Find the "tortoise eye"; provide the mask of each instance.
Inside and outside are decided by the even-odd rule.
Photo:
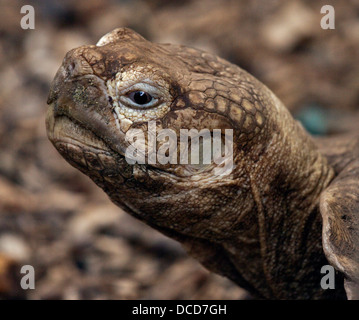
[[[143,105],[147,104],[153,100],[152,96],[148,93],[143,91],[133,91],[135,92],[131,92],[128,97],[135,103],[139,105]]]
[[[157,87],[153,85],[147,83],[143,83],[139,82],[141,83],[137,83],[118,92],[118,99],[120,103],[127,107],[142,110],[155,107],[163,103],[163,97],[162,99],[163,94],[161,90]]]

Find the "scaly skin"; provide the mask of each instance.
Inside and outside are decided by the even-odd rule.
[[[320,285],[321,267],[328,263],[323,252],[321,240],[321,219],[319,211],[319,196],[334,177],[334,171],[301,126],[293,119],[287,110],[268,88],[239,67],[208,53],[182,46],[151,43],[129,29],[117,29],[101,39],[97,46],[83,46],[68,52],[53,82],[48,101],[50,105],[47,118],[47,127],[49,139],[68,162],[88,176],[109,195],[112,201],[129,213],[169,236],[181,242],[190,254],[211,270],[228,277],[247,290],[255,297],[277,299],[345,298],[341,276],[337,275],[337,290],[323,290]],[[157,129],[171,128],[179,135],[179,129],[234,129],[234,169],[228,176],[220,176],[213,173],[215,165],[195,165],[127,164],[124,155],[127,145],[125,134],[129,129],[138,128],[147,132],[148,120],[155,120]],[[153,87],[160,100],[159,104],[151,108],[134,109],[124,103],[125,96],[135,83],[142,88]]]

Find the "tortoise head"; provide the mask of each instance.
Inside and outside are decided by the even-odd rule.
[[[240,230],[257,236],[257,216],[252,214],[258,209],[260,199],[266,199],[267,203],[275,202],[282,189],[289,187],[293,194],[306,187],[301,175],[307,175],[307,163],[322,165],[323,161],[303,129],[297,125],[285,108],[269,89],[242,69],[214,55],[188,47],[163,44],[154,44],[127,28],[119,28],[101,38],[97,45],[83,46],[68,52],[52,84],[48,102],[50,106],[47,118],[47,129],[50,140],[65,159],[92,179],[105,190],[114,202],[138,217],[161,227],[175,230],[180,233],[218,241],[231,237]],[[260,190],[260,194],[253,191]]]

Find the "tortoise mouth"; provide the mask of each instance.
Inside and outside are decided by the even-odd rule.
[[[66,115],[55,115],[54,108],[50,104],[46,118],[46,125],[48,137],[49,139],[60,154],[72,165],[76,167],[85,173],[88,173],[88,170],[93,171],[106,171],[110,170],[111,172],[119,161],[123,162],[124,156],[115,150],[108,146],[104,140],[89,129],[86,128],[77,121]]]
[[[85,127],[77,121],[67,115],[55,115],[54,108],[50,106],[47,113],[46,120],[46,125],[48,137],[52,143],[56,146],[56,144],[61,143],[70,144],[83,147],[93,151],[104,152],[119,153],[111,149],[105,142],[105,141],[89,129]]]

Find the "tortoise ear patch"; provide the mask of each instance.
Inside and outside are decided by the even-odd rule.
[[[131,29],[123,27],[124,28],[117,28],[101,37],[101,39],[97,42],[96,46],[100,47],[108,44],[113,43],[120,41],[136,40],[139,41],[145,41],[147,40]]]

